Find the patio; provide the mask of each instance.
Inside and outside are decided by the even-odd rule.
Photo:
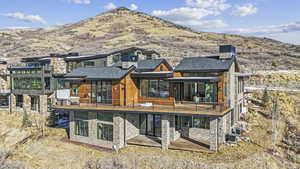
[[[185,138],[178,138],[178,139],[174,141],[169,144],[169,149],[174,150],[179,150],[196,152],[213,153],[213,151],[209,150],[209,143],[208,143],[205,141],[199,139]],[[128,145],[136,145],[154,147],[161,147],[161,142],[160,138],[155,137],[151,137],[143,135],[139,135],[126,141]]]

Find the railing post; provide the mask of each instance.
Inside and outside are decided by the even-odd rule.
[[[197,102],[196,105],[196,113],[198,111],[197,108]]]

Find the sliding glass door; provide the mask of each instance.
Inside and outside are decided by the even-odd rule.
[[[209,103],[216,102],[217,98],[217,84],[215,83],[195,82],[182,82],[178,83],[174,83],[173,94],[174,98],[175,96],[176,101],[187,101],[201,103]]]
[[[140,114],[140,134],[145,135],[159,137],[161,137],[161,115],[153,114]]]
[[[110,81],[92,81],[92,100],[93,103],[99,103],[108,104],[112,104],[112,82]]]

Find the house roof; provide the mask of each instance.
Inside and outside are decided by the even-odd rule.
[[[78,68],[76,69],[72,72],[65,75],[66,78],[77,78],[94,79],[113,80],[117,80],[121,79],[134,69],[134,67],[132,67],[128,69],[122,69],[118,67],[90,67],[88,68]]]
[[[207,57],[197,57],[185,58],[175,67],[175,71],[192,72],[201,72],[220,71],[224,71],[229,70],[232,64],[232,63],[236,61],[236,59],[237,58],[233,57],[229,59],[219,59],[219,57],[215,56],[211,56]]]
[[[164,59],[153,59],[149,60],[142,60],[138,61],[138,65],[136,70],[139,71],[151,71],[158,67],[161,63],[165,63],[171,70],[173,69],[171,65],[169,65],[169,63]]]

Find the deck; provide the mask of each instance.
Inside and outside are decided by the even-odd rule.
[[[127,106],[117,106],[105,104],[82,104],[82,103],[78,105],[56,105],[51,108],[57,109],[76,110],[76,109],[83,110],[91,110],[114,111],[135,112],[149,112],[168,113],[185,114],[206,115],[217,116],[221,116],[225,114],[231,110],[230,108],[226,108],[221,106],[216,106],[200,104],[198,105],[187,104],[165,105],[160,105],[154,104],[150,106],[135,105],[134,107],[133,105]]]
[[[185,138],[178,138],[178,139],[170,143],[169,148],[169,149],[173,150],[177,150],[188,151],[197,152],[212,153],[214,152],[209,149],[209,143],[206,142],[202,140],[197,139]],[[161,142],[160,138],[150,137],[142,135],[140,135],[125,141],[130,145],[136,145],[154,147],[161,147]]]

